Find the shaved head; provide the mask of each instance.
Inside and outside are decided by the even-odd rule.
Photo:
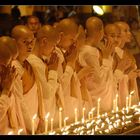
[[[16,26],[12,29],[12,37],[16,39],[20,39],[19,38],[27,36],[29,33],[31,36],[32,32],[28,29],[29,28],[23,25],[18,25]]]
[[[16,26],[12,29],[12,36],[16,41],[16,42],[18,49],[19,53],[18,58],[21,59],[21,58],[23,59],[19,61],[24,61],[32,51],[35,45],[35,40],[33,32],[27,27],[23,25],[18,25]]]
[[[111,44],[115,46],[114,47],[120,46],[120,45],[122,41],[120,34],[120,29],[117,25],[113,24],[107,24],[105,27],[104,32],[105,30],[105,37],[109,39],[110,38],[113,42],[112,43],[114,44]]]
[[[36,36],[37,31],[40,29],[41,25],[41,24],[38,17],[34,16],[29,16],[27,20],[27,26]]]
[[[34,16],[29,16],[27,20],[27,24],[28,23],[33,19],[38,22],[40,22],[38,17]]]
[[[125,43],[130,42],[132,38],[129,25],[125,22],[121,21],[116,22],[113,24],[117,25],[120,29],[121,31],[121,36],[123,39]]]
[[[86,24],[87,34],[90,34],[91,31],[93,33],[101,31],[103,28],[103,24],[102,20],[97,17],[91,17],[87,19]]]
[[[129,26],[126,22],[120,21],[113,23],[115,24],[119,27],[122,28],[126,27],[130,27]]]
[[[119,33],[120,31],[120,29],[117,25],[113,24],[107,24],[104,29],[106,35],[110,34]]]
[[[50,25],[45,25],[42,27],[41,28],[37,33],[37,39],[41,39],[41,38],[45,37],[49,40],[53,40],[55,43],[58,39],[58,33],[55,28]]]
[[[5,47],[5,46],[1,41],[0,44],[0,65],[7,65],[11,58],[11,54],[9,49],[7,48],[9,47]]]
[[[67,35],[68,34],[72,35],[76,35],[78,30],[78,25],[71,19],[67,18],[62,20],[57,24],[57,26],[56,27],[59,32],[62,32]]]
[[[4,45],[3,46],[7,47],[10,51],[13,57],[17,56],[18,52],[17,45],[16,46],[16,41],[12,38],[8,36],[3,36],[1,37],[0,38],[0,43]]]

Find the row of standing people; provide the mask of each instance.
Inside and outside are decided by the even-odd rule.
[[[85,108],[85,115],[87,116],[90,110],[95,107],[95,113],[96,111],[97,101],[100,97],[101,101],[100,112],[108,112],[112,111],[113,105],[113,101],[118,93],[118,108],[120,109],[125,106],[127,97],[131,91],[135,91],[132,97],[132,104],[137,104],[139,101],[136,79],[140,74],[139,70],[138,70],[133,56],[129,54],[125,47],[126,43],[131,42],[131,36],[128,24],[124,22],[118,22],[104,26],[102,21],[96,17],[91,17],[86,20],[85,30],[81,25],[77,25],[72,19],[64,19],[57,23],[56,23],[54,27],[50,25],[45,25],[41,27],[36,31],[34,31],[27,25],[17,25],[12,30],[11,37],[4,36],[0,38],[0,71],[1,69],[0,82],[1,93],[0,100],[0,123],[1,121],[0,130],[1,134],[7,134],[11,129],[16,133],[21,128],[23,128],[25,134],[32,134],[32,118],[37,113],[37,117],[35,121],[35,132],[38,134],[44,132],[45,116],[49,111],[50,114],[49,119],[54,118],[54,127],[59,128],[59,109],[62,108],[63,117],[69,117],[68,122],[69,124],[74,122],[74,111],[77,107],[78,113],[78,120],[82,119],[82,109]],[[50,128],[50,122],[49,124],[49,130]]]

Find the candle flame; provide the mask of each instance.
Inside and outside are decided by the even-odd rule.
[[[69,117],[65,117],[64,121],[65,119],[65,121],[69,119]]]
[[[45,117],[45,119],[49,119],[48,118],[50,114],[49,112],[48,112]]]
[[[37,116],[37,114],[35,114],[32,119],[35,120]]]
[[[111,125],[109,125],[109,130],[112,130],[113,126]]]
[[[116,114],[116,118],[119,118],[119,116],[120,115]]]
[[[123,115],[122,118],[123,122],[125,119],[125,117]]]
[[[92,129],[92,134],[94,134],[94,129]]]
[[[24,129],[19,129],[18,132],[19,135],[23,130]]]
[[[107,116],[109,114],[107,112],[103,115]]]
[[[77,110],[77,108],[75,108],[75,113]]]
[[[51,122],[55,119],[51,118]]]
[[[85,107],[82,109],[85,110]]]
[[[99,98],[98,101],[99,102],[102,100]]]
[[[8,135],[12,135],[13,133],[13,131],[10,131],[9,133],[8,131]]]
[[[59,111],[62,111],[62,108],[60,106]]]
[[[131,95],[136,91],[134,90],[130,92],[130,96]]]
[[[92,107],[91,112],[95,111],[95,108],[93,108]]]

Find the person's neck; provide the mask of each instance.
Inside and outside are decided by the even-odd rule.
[[[46,57],[50,57],[50,56],[52,52],[52,48],[47,47],[47,50],[44,52],[43,53],[40,49],[39,54],[40,57],[45,56]]]
[[[39,43],[36,41],[34,49],[33,48],[32,54],[36,55],[36,56],[40,57],[40,56]]]
[[[17,59],[23,66],[23,63],[26,59],[27,58],[23,55],[18,54],[20,55],[17,57]]]
[[[119,48],[121,48],[123,51],[125,44],[125,42],[121,42],[121,45],[120,43]]]
[[[92,46],[96,47],[99,43],[99,41],[95,38],[91,37],[87,37],[86,42],[86,44]]]

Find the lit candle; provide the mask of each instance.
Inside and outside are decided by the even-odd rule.
[[[47,134],[48,130],[48,118],[50,114],[51,113],[47,113],[47,115],[45,117],[45,134]]]
[[[128,99],[129,99],[127,95],[126,100],[126,108],[128,108]]]
[[[118,111],[118,94],[116,94],[116,111]]]
[[[7,133],[9,134],[7,135],[13,135],[13,131],[11,131]]]
[[[132,95],[134,92],[135,91],[131,91],[129,97],[129,107],[131,107]]]
[[[101,101],[100,97],[98,100],[97,107],[97,117],[101,116],[100,115],[100,99]]]
[[[93,119],[94,113],[93,113],[95,109],[96,108],[92,108],[91,113],[91,119]]]
[[[18,135],[20,135],[20,134],[23,130],[24,129],[19,129],[18,131]]]
[[[78,119],[77,112],[77,108],[75,108],[75,123],[77,123]]]
[[[36,134],[35,133],[35,120],[37,116],[37,114],[35,114],[32,119],[32,135]]]
[[[62,126],[62,108],[59,108],[59,127],[61,130]]]
[[[53,132],[53,118],[51,118],[51,132]]]
[[[129,108],[127,106],[126,111],[127,114],[129,112]]]
[[[129,98],[129,107],[131,107],[131,100],[132,96],[131,98],[132,95],[130,93]]]
[[[64,127],[66,127],[66,122],[68,119],[68,118],[67,116],[64,120]]]
[[[94,135],[94,129],[92,129],[92,133],[90,134]]]
[[[93,113],[89,112],[88,114],[88,118],[90,121],[91,118],[91,114]]]
[[[83,108],[83,122],[85,119],[85,108]]]
[[[113,111],[116,112],[116,100],[114,98],[113,103]]]

